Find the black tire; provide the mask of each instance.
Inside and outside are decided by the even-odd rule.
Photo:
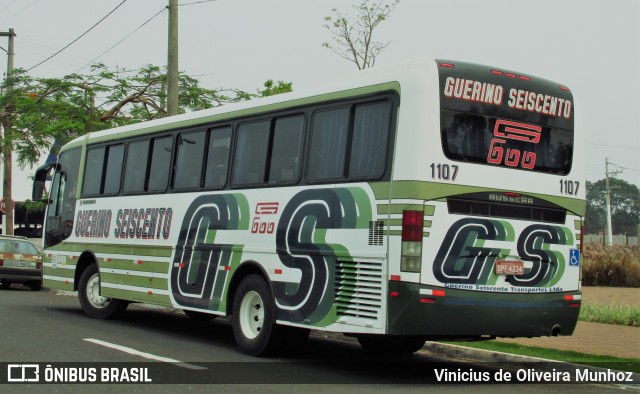
[[[12,282],[8,280],[3,279],[1,280],[0,281],[0,289],[9,289],[12,283]]]
[[[392,355],[411,354],[421,349],[426,341],[425,337],[413,336],[401,336],[379,335],[360,335],[357,338],[363,349],[368,352],[374,354],[388,354]]]
[[[216,318],[217,316],[212,314],[200,312],[189,310],[183,310],[183,311],[190,319],[198,321],[206,321],[211,320]]]
[[[276,309],[274,300],[270,289],[264,279],[258,275],[252,274],[243,279],[240,283],[235,293],[232,312],[233,314],[232,321],[234,337],[237,345],[243,353],[254,356],[265,356],[272,355],[282,350],[284,343],[284,331],[283,327],[275,324]]]
[[[29,282],[28,285],[32,291],[40,291],[42,287],[42,282],[40,281],[31,281],[33,282]]]
[[[100,278],[97,265],[93,263],[83,271],[78,284],[78,292],[80,303],[84,312],[92,318],[105,319],[115,318],[123,314],[128,305],[128,302],[121,300],[105,297],[100,295]]]

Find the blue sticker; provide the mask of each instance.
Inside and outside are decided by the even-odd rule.
[[[569,264],[571,266],[578,267],[580,264],[580,250],[578,249],[570,249],[570,253]]]

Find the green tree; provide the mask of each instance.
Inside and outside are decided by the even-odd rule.
[[[273,80],[269,79],[263,84],[264,88],[263,90],[258,90],[257,97],[265,97],[293,91],[292,90],[292,82],[287,82],[279,81],[275,85]]]
[[[640,189],[636,186],[620,179],[610,178],[612,222],[612,228],[613,234],[637,235],[637,226],[640,220]],[[603,179],[596,182],[587,182],[587,208],[585,224],[585,233],[597,233],[601,232],[606,224],[606,181]]]
[[[20,164],[33,163],[37,161],[42,151],[49,149],[55,140],[65,143],[85,133],[167,116],[166,107],[166,70],[161,67],[150,65],[135,71],[112,70],[101,64],[95,64],[88,75],[73,74],[58,78],[35,78],[18,69],[13,80],[14,89],[9,93],[0,94],[0,121],[4,125],[11,121],[12,131],[2,142],[11,141]],[[181,73],[179,79],[179,109],[181,113],[215,107],[234,102],[291,91],[291,83],[267,81],[264,85],[265,89],[252,94],[236,89],[210,89],[202,87],[197,79]]]
[[[324,42],[322,46],[331,50],[342,58],[354,63],[359,70],[374,66],[376,58],[391,42],[379,42],[373,40],[373,32],[382,22],[386,20],[400,0],[394,0],[389,4],[385,4],[385,0],[362,0],[361,4],[352,6],[356,12],[355,16],[348,16],[336,9],[332,9],[332,15],[325,17],[323,27],[331,33],[333,42]]]

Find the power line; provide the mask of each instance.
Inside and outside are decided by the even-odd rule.
[[[94,58],[88,63],[75,72],[78,73],[97,60],[123,42],[155,18],[161,14],[161,13],[167,9],[164,7],[137,28],[131,32],[126,36],[106,50]]]
[[[0,9],[0,12],[3,12],[16,2],[18,0],[14,0],[12,1],[4,7],[5,8]]]
[[[21,10],[14,14],[10,17],[0,22],[0,24],[3,24],[10,20],[11,20],[25,11],[30,8],[41,0],[35,0],[30,4],[23,8]],[[13,4],[13,2],[12,2],[0,12],[3,12]]]
[[[640,169],[624,167],[611,162],[609,162],[609,164],[619,168],[622,169],[633,171],[637,171],[640,172]]]
[[[189,3],[183,4],[179,4],[178,7],[193,5],[198,4],[212,2],[217,0],[200,0],[202,1],[197,1]]]
[[[20,43],[21,48],[26,47],[32,48],[34,50],[39,52],[37,57],[43,57],[48,56],[56,50],[38,41],[34,41],[29,39],[21,34]],[[70,51],[66,51],[58,55],[57,58],[66,58],[69,60],[74,61],[80,64],[84,64],[88,59],[87,57],[83,57],[76,54]]]
[[[44,60],[28,69],[26,71],[30,71],[35,68],[46,62],[57,55],[64,50],[76,42],[92,30],[108,17],[126,2],[128,0],[124,0],[119,4],[112,10],[86,31],[78,37],[61,49],[55,53]]]

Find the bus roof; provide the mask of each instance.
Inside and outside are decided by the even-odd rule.
[[[221,122],[243,116],[256,115],[277,110],[338,99],[371,94],[382,91],[400,91],[402,85],[409,84],[415,86],[421,84],[425,77],[432,78],[438,71],[437,65],[448,64],[455,65],[455,72],[480,73],[486,70],[498,70],[494,68],[466,62],[457,62],[425,58],[417,58],[395,64],[349,73],[335,80],[320,84],[313,88],[235,103],[227,104],[214,108],[191,112],[174,116],[117,127],[90,133],[75,139],[64,146],[62,151],[88,143],[98,143],[120,138],[131,137],[180,128],[186,128],[214,122]],[[558,84],[535,77],[536,86],[542,82],[549,86],[558,86]],[[492,78],[497,78],[495,74],[488,74]],[[513,73],[502,69],[504,73]]]

